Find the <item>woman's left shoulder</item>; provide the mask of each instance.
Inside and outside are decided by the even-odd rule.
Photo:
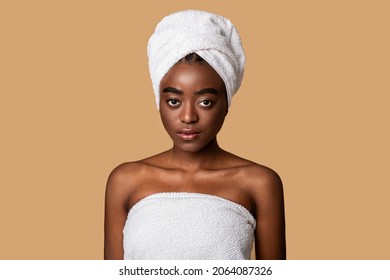
[[[245,186],[250,193],[255,194],[262,194],[272,192],[283,192],[283,184],[281,178],[277,172],[271,168],[245,159],[242,159],[244,163],[240,169],[241,176],[243,181],[245,181]]]
[[[253,180],[254,185],[259,187],[261,186],[265,187],[270,186],[278,186],[282,184],[282,183],[281,179],[279,175],[276,171],[269,167],[255,163],[252,163],[248,169],[247,173],[250,173],[250,178],[254,179]]]
[[[251,163],[246,167],[244,172],[247,179],[246,190],[250,197],[252,202],[251,209],[256,220],[255,243],[256,259],[286,259],[286,253],[285,226],[284,201],[283,186],[282,181],[277,172],[270,168],[256,163]]]

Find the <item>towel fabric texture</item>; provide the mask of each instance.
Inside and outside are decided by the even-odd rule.
[[[176,193],[167,192],[154,194],[140,200],[130,210],[123,230],[124,238],[124,259],[145,260],[198,260],[207,259],[226,260],[249,259],[254,239],[254,232],[256,225],[255,219],[245,207],[229,200],[217,196],[205,194],[180,192]]]
[[[228,104],[230,106],[232,97],[237,91],[241,84],[243,76],[245,61],[245,56],[240,37],[234,25],[227,19],[219,15],[207,12],[196,10],[187,10],[174,13],[162,19],[156,27],[155,31],[149,40],[147,49],[149,61],[149,69],[158,108],[160,99],[160,82],[173,65],[190,53],[195,53],[202,57],[220,76],[224,81],[226,89]]]

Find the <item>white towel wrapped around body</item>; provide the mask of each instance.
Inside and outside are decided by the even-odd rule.
[[[234,202],[217,196],[197,193],[175,192],[156,193],[140,200],[129,211],[123,232],[124,236],[124,259],[150,259],[170,260],[179,259],[186,260],[215,259],[224,260],[249,259],[254,239],[254,232],[256,225],[255,219],[246,208]]]

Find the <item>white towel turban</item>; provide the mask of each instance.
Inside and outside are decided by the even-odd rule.
[[[158,109],[160,100],[160,85],[161,81],[168,71],[182,58],[191,53],[195,53],[202,57],[220,76],[223,80],[225,84],[227,95],[228,106],[230,106],[232,97],[237,91],[241,84],[243,76],[245,61],[245,56],[240,37],[234,25],[227,19],[219,15],[207,12],[195,10],[186,10],[177,12],[167,16],[160,21],[156,27],[154,34],[149,38],[148,47],[149,68]]]

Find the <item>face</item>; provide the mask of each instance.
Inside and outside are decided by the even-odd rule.
[[[171,69],[162,80],[160,86],[160,114],[164,127],[172,139],[175,147],[185,151],[195,152],[203,149],[210,143],[216,139],[216,136],[223,124],[227,111],[227,103],[224,83],[222,79],[212,67],[206,63],[201,64],[195,63],[191,64],[183,63],[179,63],[174,66]]]

